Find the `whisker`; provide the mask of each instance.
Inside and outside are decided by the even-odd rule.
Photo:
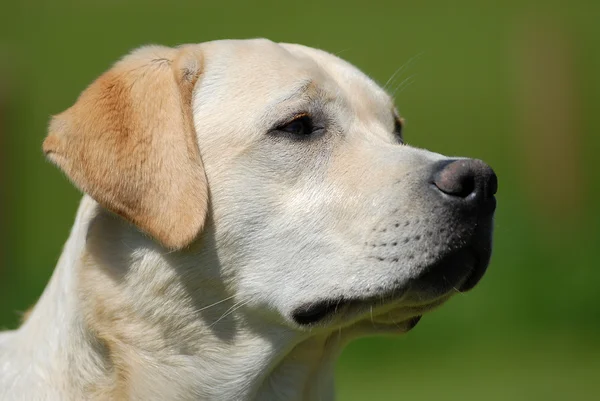
[[[341,297],[340,300],[339,298],[335,306],[334,313],[337,313],[339,305],[341,301]]]
[[[344,49],[343,49],[335,53],[334,54],[334,55],[339,57],[341,54],[346,52],[352,49],[350,48],[346,48]]]
[[[403,64],[402,66],[397,69],[390,77],[386,82],[383,87],[384,90],[386,90],[388,85],[396,76],[399,72],[403,70],[404,66]]]
[[[399,322],[394,319],[392,319],[392,321],[394,325],[395,326],[399,329],[402,330],[406,329],[405,328],[398,325]]]
[[[230,308],[218,319],[212,323],[209,327],[210,328],[211,328],[224,318],[230,315],[250,302],[250,300],[246,301],[241,301],[235,304]]]
[[[423,52],[421,52],[416,55],[412,57],[395,71],[386,82],[383,87],[384,91],[390,83],[394,84],[393,83],[394,78],[399,74],[409,67],[412,63],[423,55]]]
[[[235,295],[233,295],[231,296],[226,298],[209,305],[201,308],[202,309],[198,309],[198,312],[208,309],[216,305],[220,304],[229,300],[235,297]]]
[[[402,81],[396,88],[392,93],[392,96],[395,96],[398,91],[400,90],[400,93],[414,82],[415,73]]]

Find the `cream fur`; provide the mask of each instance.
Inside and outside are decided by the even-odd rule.
[[[295,307],[327,297],[375,297],[418,276],[443,244],[459,243],[460,237],[437,236],[437,228],[449,222],[419,189],[424,169],[445,156],[399,144],[393,133],[395,112],[392,99],[360,70],[330,54],[302,46],[254,40],[213,42],[175,49],[148,47],[125,58],[87,90],[73,108],[54,119],[44,150],[85,194],[74,225],[50,283],[27,321],[18,330],[0,335],[0,400],[333,400],[333,363],[345,344],[359,336],[407,331],[409,320],[444,302],[452,293],[429,299],[411,289],[388,305],[358,312],[342,311],[325,325],[302,328],[290,318]],[[298,112],[313,113],[327,127],[321,139],[302,142],[268,132]],[[117,110],[105,111],[98,101],[107,97],[106,80],[113,85],[136,82],[139,90],[134,97],[119,97]],[[156,162],[143,162],[131,139],[137,141]],[[158,59],[165,61],[152,77],[143,71]],[[194,91],[186,98],[186,85],[191,82]],[[394,241],[394,248],[374,246]],[[131,124],[125,141],[123,124]]]

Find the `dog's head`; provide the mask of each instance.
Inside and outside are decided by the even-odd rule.
[[[402,136],[403,123],[389,95],[355,67],[328,53],[303,46],[256,40],[212,42],[175,48],[145,47],[124,58],[83,92],[74,106],[53,119],[43,150],[80,187],[104,207],[124,217],[165,247],[182,252],[192,243],[200,243],[209,232],[226,291],[244,302],[245,311],[298,330],[329,330],[343,326],[364,324],[368,331],[406,331],[414,326],[422,314],[446,301],[452,294],[472,288],[482,276],[490,260],[492,227],[497,182],[494,172],[480,160],[447,157],[405,145]]]

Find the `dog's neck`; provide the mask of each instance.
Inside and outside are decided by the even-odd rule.
[[[85,196],[80,207],[76,222],[51,281],[27,322],[5,340],[6,349],[19,354],[0,364],[0,398],[9,399],[16,394],[30,394],[29,399],[114,399],[149,400],[153,399],[274,400],[333,399],[333,364],[345,338],[339,333],[307,336],[263,319],[254,321],[238,312],[244,307],[228,296],[224,277],[218,277],[218,267],[208,245],[198,245],[192,256],[166,252],[120,219],[105,212],[92,200]]]

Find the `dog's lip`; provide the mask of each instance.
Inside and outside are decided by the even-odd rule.
[[[403,334],[408,332],[415,328],[420,321],[423,315],[417,315],[407,319],[390,322],[385,321],[369,320],[362,320],[363,327],[367,328],[367,330],[371,329],[376,332],[380,333],[397,334]]]
[[[375,324],[400,326],[406,324],[428,312],[447,301],[454,294],[450,293],[430,299],[416,301],[405,299],[408,289],[401,291],[397,289],[385,295],[377,295],[364,298],[342,299],[344,298],[325,300],[306,304],[294,310],[292,317],[297,324],[303,327],[311,327],[325,325],[329,323],[336,323],[335,318],[340,317],[349,323],[357,321],[368,320]],[[410,326],[410,330],[418,323],[418,319]]]
[[[491,246],[476,246],[472,243],[467,246],[462,247],[449,252],[427,267],[422,270],[425,272],[411,280],[411,287],[418,292],[420,297],[425,299],[430,293],[433,297],[451,293],[459,292],[461,293],[469,291],[477,285],[484,275],[489,265],[491,254]]]
[[[408,320],[408,330],[410,330],[414,328],[420,321],[422,317],[422,315],[418,315]]]
[[[489,265],[491,257],[491,247],[487,247],[479,249],[471,247],[472,256],[474,259],[470,270],[457,289],[459,293],[467,292],[474,288],[482,279]]]
[[[430,312],[444,303],[453,295],[451,294],[446,294],[446,295],[422,304],[412,304],[402,301],[388,305],[387,305],[379,311],[374,312],[369,320],[377,324],[394,325],[398,326],[404,324],[409,323],[411,329],[415,326],[424,314]]]
[[[479,250],[472,246],[466,246],[443,256],[437,261],[429,265],[424,274],[401,285],[368,296],[350,297],[342,296],[322,299],[304,304],[294,309],[291,315],[293,321],[301,327],[311,327],[335,324],[341,320],[353,322],[358,320],[369,319],[384,324],[394,324],[398,322],[403,322],[413,317],[422,315],[447,301],[454,293],[467,291],[474,287],[481,278],[489,261],[489,253],[485,249]],[[449,281],[446,276],[438,271],[445,266],[455,268],[455,279]],[[393,312],[398,316],[397,320],[384,318],[384,316]],[[468,266],[463,272],[463,264]]]

